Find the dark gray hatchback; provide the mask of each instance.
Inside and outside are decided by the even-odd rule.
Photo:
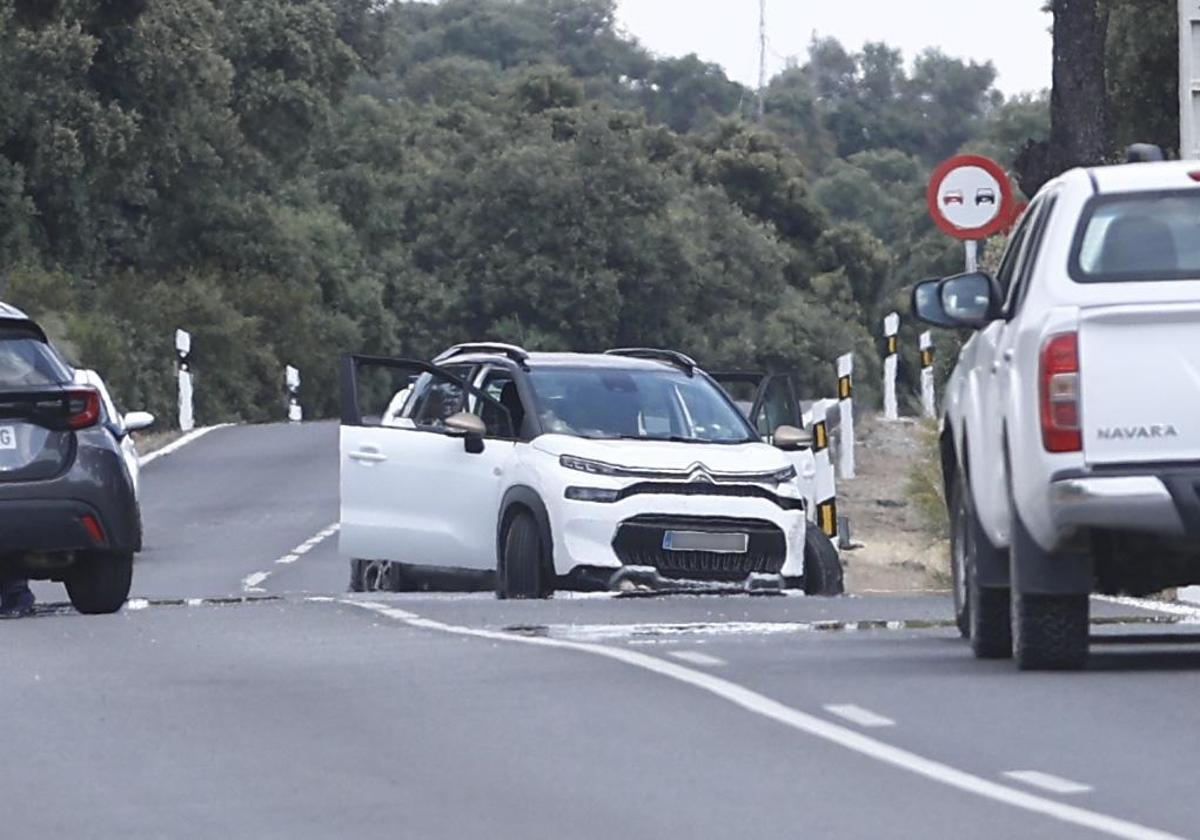
[[[64,582],[72,605],[82,613],[112,613],[122,608],[131,587],[133,556],[141,547],[141,523],[134,482],[122,455],[121,438],[127,433],[120,417],[110,417],[98,389],[76,384],[73,370],[59,356],[40,327],[17,309],[0,303],[0,574],[5,578],[47,579]]]

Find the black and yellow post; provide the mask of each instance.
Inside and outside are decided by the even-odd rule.
[[[833,479],[833,469],[830,457],[828,428],[826,420],[819,420],[813,423],[813,451],[817,466],[818,479],[816,483],[817,499],[816,521],[822,532],[832,539],[838,536],[835,483]],[[823,476],[826,480],[822,481]]]

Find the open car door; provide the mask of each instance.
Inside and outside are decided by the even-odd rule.
[[[502,404],[471,385],[472,368],[441,368],[423,361],[347,355],[341,362],[340,493],[340,553],[349,559],[381,560],[449,568],[494,570],[496,559],[496,527],[502,474],[516,444],[510,413]],[[463,430],[462,415],[470,411],[480,423],[482,433]]]
[[[774,431],[781,425],[789,425],[804,429],[803,417],[790,374],[772,374],[750,371],[725,371],[709,374],[729,395],[766,442],[772,442]]]

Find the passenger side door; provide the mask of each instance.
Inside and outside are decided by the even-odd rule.
[[[416,360],[344,356],[341,371],[340,481],[340,554],[350,559],[385,560],[437,567],[486,570],[496,568],[496,530],[502,474],[513,454],[515,444],[509,413],[504,406],[449,370]],[[446,419],[467,409],[468,399],[487,410],[487,430],[482,440],[472,440],[446,426]],[[394,413],[399,405],[399,416],[384,416],[389,407]],[[395,398],[407,390],[405,399]]]

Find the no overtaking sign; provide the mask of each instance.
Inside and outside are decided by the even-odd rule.
[[[990,159],[974,155],[960,155],[945,161],[934,170],[927,191],[927,202],[931,216],[942,231],[961,240],[978,240],[987,238],[1005,229],[1013,217],[1014,197],[1008,176],[998,164]]]

